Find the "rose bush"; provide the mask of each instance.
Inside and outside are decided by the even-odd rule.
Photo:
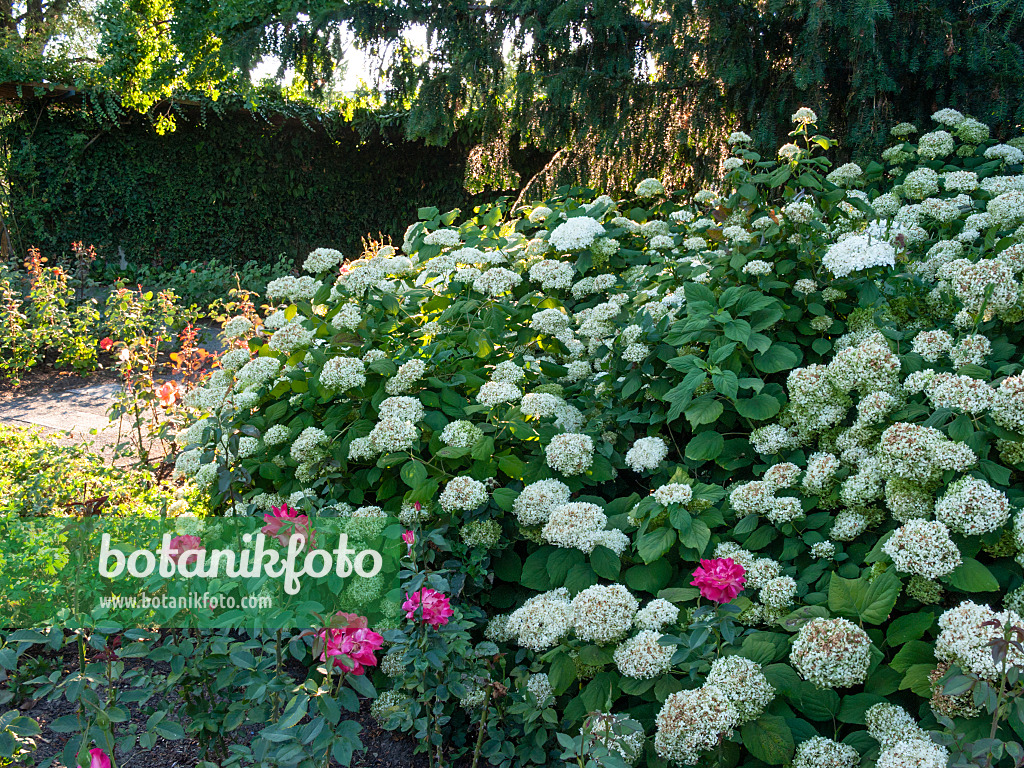
[[[397,515],[413,533],[404,581],[410,612],[375,627],[389,644],[375,713],[385,725],[415,733],[432,757],[472,752],[496,765],[673,763],[725,766],[919,766],[1023,764],[1022,603],[1024,381],[1020,356],[1024,315],[1024,140],[996,143],[984,125],[949,108],[935,113],[936,130],[893,127],[894,144],[875,162],[832,167],[813,112],[801,109],[790,142],[774,158],[758,155],[743,132],[732,133],[721,192],[667,193],[657,180],[643,180],[630,201],[569,189],[509,216],[501,206],[478,209],[472,218],[422,208],[399,250],[387,245],[351,263],[327,248],[310,254],[303,277],[285,276],[268,284],[272,307],[260,323],[232,319],[225,330],[235,346],[207,383],[184,398],[201,415],[178,435],[177,472],[237,514],[264,514],[285,503],[310,514]]]

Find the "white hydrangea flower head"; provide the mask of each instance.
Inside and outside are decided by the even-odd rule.
[[[830,488],[840,467],[840,463],[834,454],[826,452],[815,452],[809,457],[801,488],[811,495],[820,495]]]
[[[477,402],[492,408],[502,404],[514,403],[520,400],[524,394],[512,381],[493,381],[483,383],[477,395]]]
[[[791,768],[859,768],[861,757],[854,747],[819,736],[815,736],[798,744]]]
[[[818,119],[816,113],[808,107],[800,107],[791,117],[792,122],[800,124],[805,124],[816,123]]]
[[[966,535],[982,535],[999,530],[1006,524],[1011,512],[1011,507],[1008,499],[1004,493],[994,488],[985,480],[972,477],[963,477],[950,486],[942,497],[936,502],[935,511],[937,519],[949,525],[953,530]]]
[[[546,459],[548,466],[565,475],[577,475],[582,474],[593,465],[594,447],[592,438],[585,434],[568,432],[554,436],[545,448]]]
[[[327,360],[321,369],[320,382],[327,388],[339,392],[362,387],[366,383],[365,364],[358,358],[339,356]]]
[[[314,331],[308,329],[298,322],[291,322],[274,332],[268,343],[269,347],[273,350],[289,354],[310,345],[315,335]]]
[[[409,450],[419,437],[419,431],[411,421],[397,418],[384,418],[380,419],[367,437],[374,449],[375,453],[391,453]],[[352,444],[350,444],[350,455],[352,448]]]
[[[949,760],[949,753],[947,748],[926,739],[921,740],[903,741],[881,751],[875,768],[907,768],[911,766],[915,768],[945,768]]]
[[[935,656],[941,661],[948,661],[956,664],[967,673],[973,673],[988,681],[997,681],[1002,672],[1002,663],[998,663],[993,659],[990,641],[1003,637],[1003,626],[1009,624],[1024,629],[1024,618],[1012,611],[995,612],[989,606],[976,604],[972,601],[964,601],[957,607],[947,610],[939,619],[940,634],[935,642]],[[1010,645],[1007,658],[1009,664],[1019,668],[1024,667],[1024,652]],[[998,620],[1000,627],[983,625]]]
[[[863,174],[862,168],[855,163],[847,163],[830,172],[825,178],[830,182],[841,187],[848,188],[856,185],[860,180]]]
[[[474,290],[494,298],[507,294],[522,283],[521,275],[502,267],[492,267],[474,278],[472,285]]]
[[[544,672],[531,674],[526,683],[526,689],[534,698],[538,704],[543,704],[553,697],[553,690],[548,675]]]
[[[444,490],[440,495],[438,500],[441,506],[446,512],[465,511],[470,511],[474,510],[486,502],[488,498],[487,488],[483,483],[467,476],[458,476],[449,481]]]
[[[790,608],[795,601],[798,586],[795,580],[789,576],[778,576],[766,582],[761,588],[758,596],[761,603],[767,608],[780,610]]]
[[[742,269],[742,273],[757,276],[762,276],[770,274],[775,266],[771,263],[763,260],[753,260],[746,263]]]
[[[926,739],[927,735],[918,725],[914,718],[902,707],[886,703],[878,703],[869,707],[865,713],[865,720],[869,734],[878,742],[882,748],[888,748],[902,741],[921,739]]]
[[[411,389],[414,384],[421,379],[426,370],[426,362],[420,359],[411,359],[400,366],[395,374],[385,382],[385,391],[390,395],[399,395]]]
[[[629,631],[639,607],[637,599],[623,586],[619,584],[611,585],[594,585],[580,592],[571,602],[573,631],[580,640],[602,644],[618,641]]]
[[[706,679],[706,685],[717,686],[729,699],[737,711],[737,725],[757,719],[765,710],[775,696],[775,690],[764,675],[758,663],[740,656],[725,656],[714,661]]]
[[[837,277],[845,277],[852,273],[880,266],[895,267],[895,249],[888,242],[861,235],[854,235],[830,246],[822,260],[822,265]]]
[[[290,451],[291,458],[298,462],[310,460],[320,457],[323,453],[322,449],[328,442],[328,437],[322,429],[310,426],[305,428],[292,443]]]
[[[590,247],[598,237],[605,234],[605,229],[599,222],[588,216],[576,216],[558,225],[550,234],[548,241],[552,247],[561,252],[568,252],[584,250]]]
[[[678,620],[680,609],[663,598],[656,598],[639,610],[634,620],[634,627],[643,630],[651,630],[657,632],[668,626],[675,624]]]
[[[344,258],[340,251],[328,248],[318,248],[309,253],[303,264],[303,269],[312,274],[318,274],[332,269],[340,264]]]
[[[448,423],[444,428],[440,436],[441,441],[446,445],[450,447],[463,448],[469,448],[476,444],[483,435],[482,430],[470,422],[463,420]]]
[[[921,167],[909,173],[906,177],[903,184],[904,193],[911,199],[921,200],[939,193],[939,177],[936,171],[926,167]]]
[[[791,663],[804,679],[822,688],[846,688],[863,682],[867,675],[870,659],[871,640],[865,631],[848,620],[840,618],[814,618],[802,626],[792,647],[790,655]]]
[[[655,178],[647,178],[638,183],[634,191],[635,195],[642,198],[649,198],[665,194],[665,188],[661,181]]]
[[[634,472],[653,472],[668,455],[668,446],[664,439],[659,437],[646,437],[638,439],[625,455],[625,462]]]
[[[674,504],[686,505],[691,501],[693,496],[692,489],[689,485],[678,483],[672,483],[661,486],[655,490],[653,494],[658,503],[667,506]]]
[[[604,529],[608,519],[603,510],[595,504],[584,502],[568,502],[552,509],[542,531],[543,538],[549,543],[562,548],[578,549],[589,554],[597,546],[597,534]]]
[[[955,143],[952,135],[946,131],[942,130],[938,130],[923,135],[920,137],[917,149],[917,154],[922,158],[926,160],[932,160],[942,158],[947,156],[953,152],[955,148]]]
[[[554,479],[545,479],[530,484],[523,488],[513,504],[513,511],[522,526],[542,525],[548,522],[552,510],[568,503],[571,495],[570,489],[563,483]]]
[[[955,128],[967,119],[961,112],[951,108],[944,108],[939,110],[931,115],[932,120],[950,128]]]
[[[378,408],[378,416],[382,419],[395,419],[417,423],[424,418],[425,412],[423,405],[418,398],[409,396],[395,396],[387,398],[381,402]]]
[[[530,323],[531,327],[538,332],[554,336],[570,328],[572,323],[572,318],[560,309],[548,308],[535,313],[532,317]]]
[[[810,553],[815,559],[830,560],[834,558],[836,554],[836,547],[834,543],[830,541],[822,541],[811,544]]]
[[[536,418],[540,418],[555,415],[557,409],[566,402],[561,398],[553,394],[543,392],[541,393],[529,393],[524,395],[520,404],[520,409],[525,416]]]
[[[986,149],[984,154],[985,158],[990,160],[997,159],[1008,165],[1021,164],[1024,160],[1024,153],[1016,147],[1006,144],[998,144]]]
[[[560,290],[566,290],[571,287],[575,271],[575,266],[567,262],[546,259],[536,263],[529,269],[529,276],[532,281],[539,284],[544,291]]]
[[[644,630],[620,644],[614,652],[614,661],[621,675],[635,679],[653,679],[665,674],[671,667],[671,659],[676,648],[671,645],[662,645],[658,642],[663,635],[653,630]]]
[[[253,323],[247,318],[243,316],[236,316],[225,322],[222,333],[225,339],[232,339],[241,338],[251,333],[254,329]]]
[[[697,763],[701,753],[718,746],[722,738],[730,735],[738,723],[738,714],[734,705],[726,693],[714,685],[705,685],[697,689],[669,694],[656,718],[655,750],[660,758],[686,765]]]
[[[949,574],[962,563],[961,553],[950,537],[949,530],[943,522],[920,519],[910,519],[894,532],[883,547],[883,551],[892,559],[894,567],[900,572],[920,575],[926,578],[933,579]]]
[[[912,343],[912,351],[922,356],[926,361],[934,363],[950,352],[953,346],[953,339],[948,333],[942,330],[922,331],[916,335]]]
[[[546,206],[541,205],[534,208],[529,215],[528,220],[532,223],[541,223],[552,213],[552,209]]]
[[[458,231],[454,229],[439,229],[424,236],[424,245],[438,245],[444,247],[454,247],[461,244],[462,240]]]
[[[511,613],[508,617],[505,632],[520,646],[538,652],[545,650],[557,644],[568,634],[572,627],[572,606],[565,587],[530,597],[522,606]]]

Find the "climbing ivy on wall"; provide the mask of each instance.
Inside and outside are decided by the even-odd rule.
[[[122,249],[128,263],[165,263],[219,257],[237,262],[284,253],[297,256],[327,244],[357,256],[362,236],[379,232],[400,241],[405,222],[416,219],[415,205],[435,205],[443,209],[473,205],[464,188],[466,152],[458,147],[429,147],[380,132],[364,138],[351,126],[309,127],[294,119],[265,120],[242,109],[179,122],[175,132],[159,136],[145,117],[125,114],[115,123],[100,119],[87,109],[28,101],[20,115],[0,129],[7,155],[8,221],[13,223],[23,246],[38,246],[45,253],[63,253],[75,239],[94,244],[103,258],[117,259]]]

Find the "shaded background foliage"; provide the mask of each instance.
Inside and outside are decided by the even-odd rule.
[[[188,110],[174,132],[160,136],[142,115],[128,113],[116,124],[100,119],[95,111],[35,104],[5,126],[0,133],[9,153],[8,192],[9,223],[15,240],[40,247],[46,253],[63,253],[75,239],[93,243],[104,259],[119,259],[121,249],[128,263],[174,264],[183,260],[218,258],[238,263],[275,254],[304,255],[313,248],[329,245],[356,256],[362,235],[379,233],[400,240],[406,220],[415,219],[417,203],[457,206],[474,202],[464,189],[466,154],[456,147],[428,147],[384,131],[364,138],[350,125],[308,129],[297,119],[279,116],[273,123],[240,109],[208,114],[202,122],[195,110]]]
[[[285,5],[258,0],[53,0],[38,23],[13,6],[8,18],[0,11],[0,81],[61,82],[101,94],[84,117],[71,110],[43,117],[31,106],[4,131],[10,155],[11,207],[32,241],[46,248],[75,236],[107,248],[123,244],[140,258],[195,256],[195,247],[299,251],[325,237],[347,249],[360,233],[392,230],[413,213],[409,199],[446,208],[463,205],[470,195],[503,191],[539,199],[566,183],[622,194],[645,176],[657,176],[674,188],[718,184],[725,135],[737,127],[753,135],[756,147],[773,149],[785,140],[792,111],[806,104],[818,113],[822,127],[838,139],[837,162],[877,155],[895,121],[925,124],[939,107],[954,107],[992,126],[995,138],[1003,139],[1024,122],[1024,0],[681,0],[475,0],[391,2],[304,0]],[[352,46],[369,54],[369,83],[355,93],[339,94],[339,75],[350,63]],[[253,68],[268,56],[281,62],[276,82],[254,82]],[[183,114],[175,99],[186,99],[211,116],[207,122]],[[92,120],[121,124],[85,148],[97,131]],[[282,87],[286,69],[297,74],[292,86]],[[277,126],[284,114],[303,118]],[[304,137],[299,124],[318,128]],[[133,194],[117,198],[118,184]],[[347,182],[358,195],[341,194]],[[120,161],[126,178],[114,178]],[[216,159],[225,171],[208,170]]]

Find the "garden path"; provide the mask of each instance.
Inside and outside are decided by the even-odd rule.
[[[43,375],[27,388],[26,394],[19,395],[17,389],[8,391],[5,397],[0,397],[0,422],[22,427],[38,426],[49,432],[66,432],[69,445],[91,443],[94,449],[111,459],[115,447],[119,440],[119,434],[129,427],[129,422],[123,418],[121,425],[109,421],[108,410],[116,398],[121,386],[120,382],[105,375],[102,380],[80,386],[68,386],[70,381],[85,382],[89,380],[75,377],[66,380]],[[212,353],[223,353],[224,346],[218,335],[219,327],[207,326],[199,329],[199,345]],[[162,381],[181,377],[166,374],[157,378]],[[94,428],[98,434],[90,433]]]
[[[112,449],[117,440],[117,427],[109,422],[107,412],[121,386],[118,382],[107,382],[61,391],[51,391],[14,397],[0,402],[0,422],[18,426],[39,426],[48,431],[69,433],[69,442],[76,443],[93,442],[96,448],[103,451]],[[97,429],[98,435],[90,434],[91,429]]]

